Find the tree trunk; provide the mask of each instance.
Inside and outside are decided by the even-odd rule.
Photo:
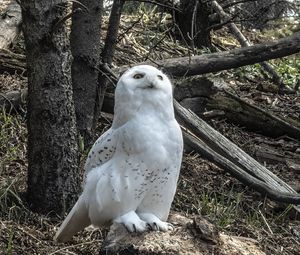
[[[211,48],[211,42],[210,31],[206,29],[209,27],[209,16],[210,12],[206,2],[205,1],[199,0],[180,0],[180,6],[181,12],[175,12],[175,21],[178,26],[179,30],[179,36],[178,34],[179,39],[183,39],[190,45],[194,48],[195,47],[201,48],[202,46]]]
[[[100,44],[101,26],[103,2],[102,0],[81,0],[80,3],[76,1],[73,2],[73,10],[71,32],[70,38],[72,54],[74,59],[72,65],[72,79],[76,116],[78,130],[81,136],[83,137],[85,146],[89,146],[93,142],[94,125],[97,121],[100,113],[96,106],[97,102],[98,75],[99,71],[98,66],[99,60]]]
[[[107,87],[108,81],[106,73],[106,68],[112,64],[115,50],[117,42],[120,22],[123,6],[125,2],[124,0],[114,0],[110,14],[109,21],[106,38],[105,39],[105,44],[103,50],[101,54],[101,60],[102,64],[100,66],[100,71],[98,79],[98,88],[97,92],[99,100],[96,103],[96,112],[100,112],[103,106],[105,94]],[[97,124],[95,121],[95,126]]]
[[[46,0],[22,0],[22,12],[24,27],[25,44],[27,53],[28,89],[28,199],[33,210],[49,214],[50,212],[63,213],[68,210],[70,206],[74,204],[77,198],[77,194],[80,190],[78,168],[78,158],[77,137],[74,106],[72,99],[72,92],[70,76],[70,54],[67,41],[65,25],[59,21],[66,15],[67,4],[59,0],[50,1]]]

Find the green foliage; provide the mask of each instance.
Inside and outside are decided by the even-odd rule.
[[[297,55],[275,60],[273,61],[275,65],[275,69],[278,73],[283,79],[284,83],[289,86],[294,87],[297,82],[298,79],[300,79],[300,56],[298,53]]]

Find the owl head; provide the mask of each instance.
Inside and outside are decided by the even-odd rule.
[[[147,65],[140,65],[129,69],[121,76],[116,87],[115,96],[114,120],[113,125],[115,127],[121,126],[132,118],[138,113],[142,114],[152,112],[159,114],[164,115],[164,118],[173,118],[174,112],[173,108],[172,85],[168,77],[155,67]]]
[[[121,90],[122,94],[127,92],[130,93],[144,94],[148,95],[150,94],[163,93],[168,95],[172,95],[172,86],[170,81],[166,75],[156,68],[152,66],[148,65],[140,65],[131,68],[124,73],[120,78],[117,87],[117,91]]]

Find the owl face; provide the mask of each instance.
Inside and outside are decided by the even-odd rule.
[[[118,87],[123,87],[121,88],[129,91],[127,92],[138,93],[156,93],[159,91],[166,94],[171,95],[172,93],[172,86],[170,81],[166,75],[156,68],[148,65],[140,65],[132,68],[125,72],[121,77],[118,83]]]

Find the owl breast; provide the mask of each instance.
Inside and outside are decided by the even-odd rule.
[[[130,121],[120,129],[121,134],[120,137],[121,137],[120,141],[122,144],[121,150],[122,149],[124,153],[133,154],[144,154],[145,159],[156,162],[157,164],[161,164],[168,158],[172,157],[171,151],[172,153],[182,145],[181,136],[177,136],[180,134],[180,129],[175,119],[171,119],[167,120],[159,118],[157,114],[148,114],[138,115]]]

